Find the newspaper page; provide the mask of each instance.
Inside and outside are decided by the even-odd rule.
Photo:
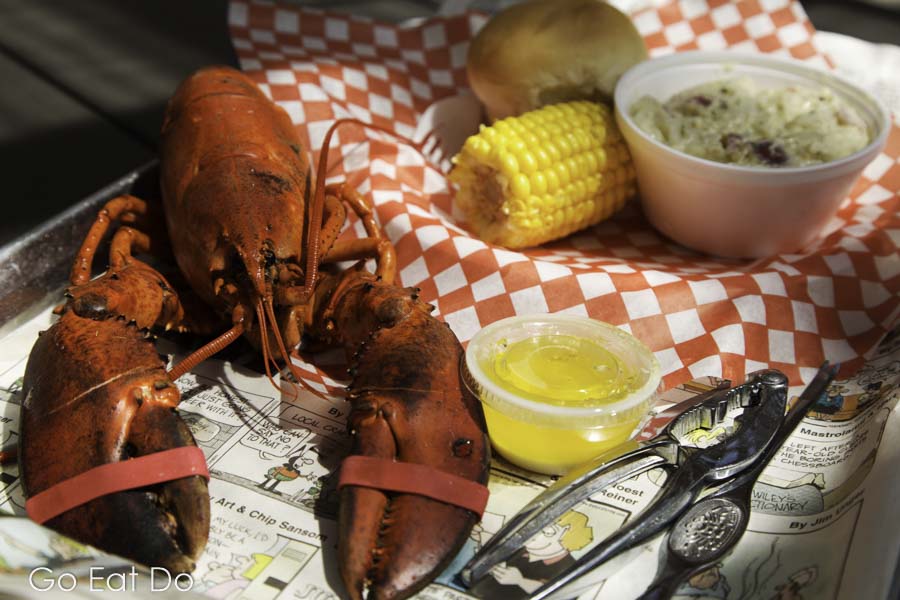
[[[0,519],[0,572],[26,590],[77,588],[82,591],[187,590],[202,597],[232,600],[323,600],[344,596],[337,569],[336,472],[349,446],[345,423],[350,406],[341,397],[326,401],[309,393],[279,392],[265,376],[239,363],[210,360],[177,381],[183,397],[179,410],[205,454],[210,469],[211,527],[208,545],[195,571],[190,576],[153,573],[74,542],[24,518],[24,502],[15,464],[4,464],[0,473],[0,510],[9,517]],[[900,428],[894,412],[900,379],[900,333],[889,336],[864,368],[850,379],[834,382],[762,474],[753,490],[752,512],[747,531],[732,553],[716,566],[685,581],[676,598],[878,598],[887,595],[896,563],[899,526],[889,510],[900,480],[892,470]],[[476,550],[524,505],[553,482],[553,478],[523,471],[495,456],[490,475],[490,500],[483,518],[449,568],[418,595],[422,598],[449,600],[469,597],[524,598],[647,506],[665,479],[661,470],[651,471],[593,496],[559,518],[468,591],[455,576]],[[28,352],[38,331],[47,327],[52,319],[48,312],[0,340],[0,438],[4,451],[15,446],[18,435],[19,392]],[[582,600],[638,597],[655,576],[660,537],[596,570],[576,593]],[[706,377],[666,391],[657,406],[664,407],[717,386],[719,381]]]

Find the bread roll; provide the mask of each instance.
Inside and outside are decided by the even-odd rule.
[[[472,89],[486,107],[488,115],[492,120],[518,114],[552,103],[578,99],[611,100],[617,80],[631,66],[647,58],[647,52],[641,37],[628,17],[612,6],[600,0],[531,0],[510,7],[494,16],[473,39],[467,57],[467,73]]]

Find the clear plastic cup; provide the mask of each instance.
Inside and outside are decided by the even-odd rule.
[[[469,341],[465,357],[464,377],[471,389],[482,401],[490,437],[495,450],[512,463],[529,470],[547,474],[561,474],[592,459],[607,449],[628,439],[650,411],[660,384],[660,367],[653,354],[639,340],[615,326],[585,317],[543,314],[508,318],[485,327]],[[493,366],[497,358],[523,340],[572,339],[589,340],[616,358],[614,366],[622,377],[627,377],[628,387],[616,387],[612,397],[594,396],[589,390],[586,397],[559,405],[559,398],[543,397],[525,384],[515,384],[498,376]],[[528,366],[534,360],[542,360],[545,347],[525,356]],[[609,363],[601,367],[609,372]],[[555,396],[551,389],[546,396]],[[532,352],[530,343],[526,352]]]

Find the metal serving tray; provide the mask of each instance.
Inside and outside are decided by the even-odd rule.
[[[159,201],[158,173],[158,161],[154,160],[138,168],[16,239],[0,248],[0,339],[50,305],[62,303],[62,291],[66,286],[74,257],[98,212],[106,202],[122,194],[133,194],[149,201]],[[99,254],[105,256],[106,249],[101,247]]]
[[[158,160],[153,160],[129,173],[72,206],[68,209],[0,248],[0,339],[50,306],[62,304],[63,292],[69,281],[69,274],[75,255],[98,212],[106,202],[122,194],[132,194],[150,202],[160,202]],[[897,559],[887,599],[900,599],[900,558]],[[98,251],[99,256],[105,256],[108,250],[108,239]],[[99,272],[105,269],[105,263],[99,259],[94,266]]]

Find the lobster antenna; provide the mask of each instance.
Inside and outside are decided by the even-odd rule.
[[[217,353],[229,345],[241,336],[244,331],[244,327],[243,322],[239,322],[215,339],[203,346],[186,357],[168,372],[169,379],[173,382],[183,375],[208,358]]]
[[[291,360],[278,327],[273,324],[272,331],[279,349],[288,369],[300,385],[307,390],[318,397],[328,400],[326,396],[311,386],[300,374]],[[277,323],[271,298],[267,298],[266,300],[260,299],[257,310],[260,314],[260,319],[264,321],[268,315],[268,321],[274,324]],[[264,360],[267,353],[274,364],[271,351],[268,346],[268,340],[266,335]],[[273,384],[280,392],[285,393],[283,389],[277,385],[272,381]],[[267,375],[272,379],[267,363]]]
[[[260,298],[255,308],[260,331],[260,344],[263,355],[263,362],[266,375],[273,387],[281,393],[285,392],[275,381],[270,368],[270,363],[274,363],[274,359],[272,356],[268,343],[267,325],[265,315],[263,308],[263,300]]]
[[[327,171],[327,163],[332,135],[340,125],[354,124],[387,134],[422,153],[425,145],[430,140],[428,135],[423,141],[418,143],[387,128],[352,118],[343,118],[335,121],[328,130],[323,141],[319,162],[316,173],[316,185],[312,203],[309,214],[307,249],[307,261],[304,285],[304,293],[308,298],[311,294],[317,280],[319,257],[319,235],[325,198],[325,182]]]

